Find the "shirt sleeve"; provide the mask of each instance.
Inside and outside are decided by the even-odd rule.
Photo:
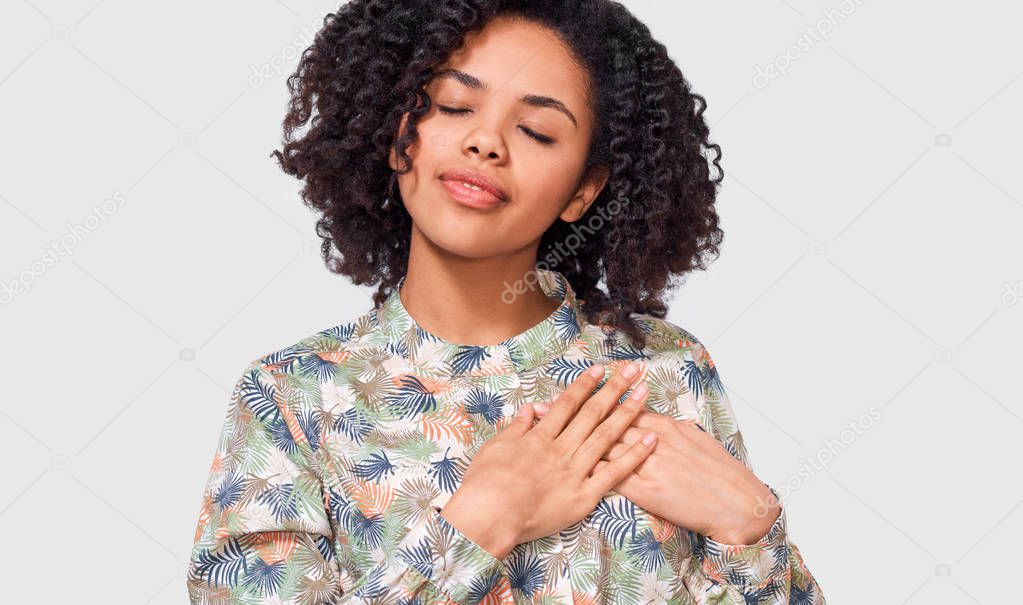
[[[780,513],[771,527],[761,539],[752,544],[726,544],[701,535],[697,549],[707,581],[705,588],[708,602],[734,604],[757,603],[763,605],[772,604],[826,605],[825,597],[819,585],[807,567],[799,549],[788,537],[786,511],[777,490],[768,485],[769,490],[782,506]],[[704,404],[701,410],[702,422],[733,456],[740,460],[752,472],[752,468],[733,408],[729,400],[712,359],[705,349],[700,345],[703,362],[700,366],[700,382]]]
[[[335,549],[336,538],[347,522],[331,523],[327,493],[313,463],[318,436],[311,440],[289,406],[273,373],[259,362],[252,363],[235,384],[203,494],[187,578],[190,604],[296,604],[309,605],[374,602],[473,603],[488,593],[499,577],[503,563],[457,530],[434,508],[412,524],[392,552],[355,578],[341,570]]]

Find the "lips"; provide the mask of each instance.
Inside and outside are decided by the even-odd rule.
[[[460,168],[458,169],[450,169],[441,174],[440,179],[444,181],[449,181],[467,183],[478,187],[496,198],[502,202],[506,202],[508,199],[507,193],[496,180],[481,173],[467,169]]]

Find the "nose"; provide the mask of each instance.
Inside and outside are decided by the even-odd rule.
[[[497,131],[479,126],[467,134],[463,143],[463,151],[470,154],[481,156],[485,159],[492,160],[503,160],[506,156],[506,151],[501,136]]]

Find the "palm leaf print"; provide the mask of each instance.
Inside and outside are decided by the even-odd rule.
[[[713,388],[716,392],[720,393],[724,391],[724,388],[722,383],[716,366],[714,365],[712,360],[708,356],[708,365],[706,369],[707,378],[706,380],[708,387]]]
[[[257,497],[257,501],[269,506],[275,518],[279,521],[283,519],[294,519],[298,517],[298,510],[294,495],[294,486],[290,483],[283,483],[271,487]]]
[[[329,500],[328,506],[328,510],[330,518],[341,527],[350,532],[353,525],[351,517],[352,513],[352,503],[345,498],[343,494],[331,488],[327,492]]]
[[[664,558],[661,547],[661,543],[655,538],[653,533],[648,527],[631,541],[627,551],[630,557],[636,560],[645,571],[649,572],[653,572],[663,564]]]
[[[678,527],[672,523],[654,514],[650,513],[652,530],[654,535],[654,539],[662,543],[666,542],[674,536]]]
[[[567,340],[573,341],[578,337],[580,332],[578,322],[576,318],[574,310],[571,306],[561,306],[555,311],[554,320],[554,324],[555,328],[560,335]]]
[[[240,499],[247,482],[242,476],[233,473],[225,478],[223,482],[215,494],[214,501],[221,510],[228,508],[236,503]]]
[[[331,402],[331,410],[353,406],[363,410],[367,415],[379,419],[381,410],[386,406],[387,399],[396,392],[397,382],[384,371],[375,371],[365,382],[353,376],[348,379],[345,388],[328,389]]]
[[[512,588],[521,592],[524,599],[531,600],[534,593],[541,588],[544,582],[543,566],[539,558],[527,549],[523,548],[513,552],[508,568],[509,581]]]
[[[390,398],[388,403],[399,412],[400,419],[436,409],[436,400],[433,393],[429,391],[420,379],[416,375],[406,374],[401,376],[400,381],[401,387],[396,395]]]
[[[824,605],[823,595],[796,550],[779,531],[751,546],[716,543],[647,511],[613,490],[593,504],[587,516],[559,531],[519,544],[499,560],[444,520],[441,511],[462,483],[471,459],[512,420],[511,411],[533,402],[552,400],[597,363],[611,371],[636,360],[651,391],[646,407],[682,422],[699,423],[732,455],[748,465],[742,434],[716,368],[705,347],[681,328],[649,315],[634,314],[648,342],[642,349],[614,324],[588,322],[576,300],[562,302],[539,324],[498,344],[465,346],[445,341],[421,329],[402,308],[400,297],[391,297],[378,315],[369,314],[313,333],[250,364],[239,372],[202,496],[188,576],[188,590],[192,603],[400,605],[768,605]],[[568,295],[567,282],[542,272],[546,295]]]
[[[317,351],[304,356],[299,359],[297,373],[300,375],[315,377],[318,382],[329,382],[334,378],[337,364],[329,359],[324,359]]]
[[[265,422],[270,418],[276,420],[280,413],[275,397],[276,388],[274,384],[269,384],[259,379],[259,369],[253,369],[248,373],[243,381],[240,396],[244,405],[251,409],[254,415],[261,421]]]
[[[692,404],[686,405],[682,398],[689,393],[689,388],[680,373],[674,369],[673,365],[658,365],[649,371],[647,383],[650,390],[650,394],[647,400],[647,404],[653,411],[670,416],[677,419],[685,415],[682,412],[692,410]]]
[[[383,580],[384,570],[373,570],[366,578],[364,582],[354,589],[353,593],[360,601],[364,600],[370,602],[375,599],[378,599],[386,594],[387,588],[379,583]]]
[[[680,369],[687,383],[688,388],[694,395],[698,399],[703,393],[701,375],[697,363],[691,359],[686,359],[681,365]]]
[[[479,368],[484,360],[489,356],[486,347],[469,345],[464,345],[459,347],[451,363],[453,374],[457,375],[468,374],[473,370]]]
[[[790,590],[790,605],[812,605],[813,601],[813,586],[808,586],[805,590],[793,583]]]
[[[617,549],[621,549],[628,534],[635,538],[638,519],[637,521],[635,506],[633,502],[621,496],[613,496],[601,500],[589,517],[603,537]]]
[[[374,430],[375,426],[367,416],[363,414],[355,407],[351,407],[342,414],[337,416],[333,424],[333,429],[340,432],[356,443],[361,444],[364,438]]]
[[[360,510],[364,512],[367,516],[383,516],[388,512],[394,499],[394,489],[388,484],[380,484],[364,482],[357,482],[352,497]]]
[[[446,408],[435,414],[425,414],[420,416],[421,424],[421,432],[429,439],[442,443],[448,440],[454,440],[461,444],[468,444],[472,439],[473,424],[461,408],[452,406]]]
[[[417,545],[409,549],[402,550],[403,557],[407,559],[412,567],[414,568],[426,578],[432,578],[434,566],[433,555],[433,551],[429,538],[423,537]]]
[[[344,342],[345,341],[350,341],[355,331],[356,322],[352,322],[339,324],[327,329],[318,332],[318,336],[324,337]]]
[[[276,595],[284,577],[285,567],[284,563],[269,564],[262,560],[257,558],[246,574],[246,582],[257,587],[261,595],[266,596]]]
[[[321,414],[313,410],[298,413],[297,418],[301,430],[301,434],[305,435],[313,451],[315,451],[319,448],[321,432]]]
[[[358,463],[355,468],[355,475],[362,479],[366,479],[378,482],[388,474],[394,472],[395,467],[388,458],[386,452],[376,452]]]
[[[334,550],[332,542],[329,537],[322,535],[317,535],[315,538],[316,547],[317,551],[327,562],[331,562],[334,557]]]
[[[275,446],[285,453],[293,453],[296,449],[296,444],[293,436],[286,423],[279,418],[268,425],[269,430]]]
[[[451,449],[448,447],[442,460],[431,463],[431,469],[428,471],[431,476],[435,478],[440,488],[450,493],[454,492],[461,481],[467,467],[466,463],[459,458],[449,458],[447,454]]]
[[[194,543],[199,541],[203,536],[207,529],[211,521],[213,513],[213,502],[208,493],[204,493],[199,515],[196,525],[193,539]]]
[[[351,507],[349,518],[349,527],[347,528],[353,537],[357,539],[371,549],[377,548],[380,544],[383,538],[383,516],[376,514],[365,515],[358,507]]]
[[[494,605],[498,603],[505,603],[510,601],[510,595],[504,595],[509,598],[503,601],[500,597],[499,591],[508,586],[506,581],[502,583],[502,576],[499,570],[495,570],[487,576],[473,579],[469,586],[467,597],[468,602],[483,605],[488,605],[488,599],[492,600]]]
[[[482,415],[486,422],[492,425],[496,425],[503,416],[503,409],[504,403],[501,397],[495,393],[478,389],[473,389],[468,395],[465,409],[468,413]]]
[[[391,340],[386,344],[385,349],[388,354],[392,356],[399,356],[407,359],[410,355],[410,347],[408,342],[404,340],[397,341]]]
[[[263,532],[255,535],[252,541],[252,545],[259,554],[260,559],[268,563],[276,563],[287,560],[295,550],[297,546],[297,534],[289,531],[275,531],[271,532]]]
[[[554,359],[547,366],[547,372],[559,385],[566,386],[572,383],[584,372],[593,365],[592,361],[583,360],[571,361],[562,356]]]
[[[637,349],[630,344],[620,345],[617,344],[609,351],[608,358],[616,361],[621,360],[649,359],[651,357],[642,350]]]
[[[432,513],[432,503],[440,494],[439,488],[422,477],[416,477],[412,479],[406,479],[396,491],[394,505],[390,508],[389,513],[394,515],[402,525],[409,526],[423,520]]]
[[[239,575],[247,571],[246,549],[242,547],[237,538],[230,538],[218,552],[212,553],[207,549],[203,549],[198,555],[192,571],[198,578],[206,578],[213,586],[227,586],[235,584]]]
[[[293,364],[309,352],[306,348],[289,347],[284,349],[274,352],[262,358],[260,362],[269,368],[286,372],[291,371]]]

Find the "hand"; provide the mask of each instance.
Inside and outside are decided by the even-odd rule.
[[[640,434],[631,445],[620,449],[615,459],[595,468],[601,458],[620,437],[631,421],[645,406],[646,389],[619,406],[617,402],[630,386],[630,377],[620,371],[594,394],[594,389],[604,375],[603,366],[596,365],[579,377],[549,405],[550,413],[533,425],[537,404],[524,404],[510,424],[483,445],[471,461],[461,484],[440,512],[446,520],[497,558],[502,559],[518,544],[555,533],[586,517],[613,485],[621,481],[651,453],[653,441],[645,445]]]
[[[753,544],[766,534],[780,513],[780,504],[767,487],[743,463],[728,452],[719,440],[707,432],[693,419],[680,420],[645,409],[636,415],[622,436],[595,467],[596,472],[622,455],[643,435],[650,431],[658,433],[658,441],[653,452],[619,483],[613,489],[644,509],[680,527],[687,528],[724,544]]]

